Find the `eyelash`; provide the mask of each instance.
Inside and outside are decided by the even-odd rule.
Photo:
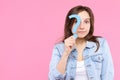
[[[91,22],[89,21],[84,21],[84,23],[88,24],[89,23]],[[77,21],[73,22],[76,23],[77,23]]]
[[[91,22],[89,21],[85,21],[86,24]]]

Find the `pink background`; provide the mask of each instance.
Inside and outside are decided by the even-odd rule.
[[[119,80],[120,72],[120,51],[119,47],[120,43],[120,36],[119,38],[120,30],[120,5],[120,1],[118,0],[66,0],[16,0],[0,0],[0,80],[48,80],[49,63],[51,58],[52,51],[54,43],[56,43],[63,34],[64,23],[65,17],[69,9],[70,9],[74,6],[79,5],[85,5],[91,7],[94,13],[95,17],[95,35],[99,35],[104,37],[108,40],[111,50],[113,58],[115,69],[115,80]]]

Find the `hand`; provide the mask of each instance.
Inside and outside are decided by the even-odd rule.
[[[67,54],[68,56],[72,50],[74,45],[75,45],[75,38],[72,36],[68,37],[68,38],[64,40],[65,47],[65,51]]]

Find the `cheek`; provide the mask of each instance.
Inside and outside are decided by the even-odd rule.
[[[90,29],[90,25],[87,25],[86,28],[87,31],[91,30]]]
[[[90,26],[89,25],[88,30],[90,30]]]

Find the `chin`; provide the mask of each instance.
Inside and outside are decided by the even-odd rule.
[[[83,36],[78,36],[79,39],[80,37],[80,39],[85,37],[86,36],[81,37]]]
[[[87,35],[78,35],[78,38],[83,38]]]

